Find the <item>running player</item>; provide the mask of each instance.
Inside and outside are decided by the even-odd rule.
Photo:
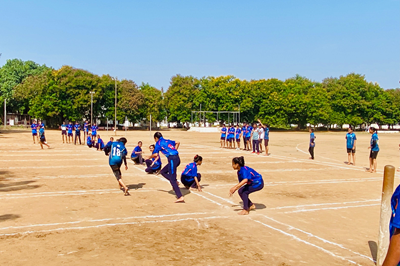
[[[370,145],[367,149],[371,149],[370,154],[370,165],[369,172],[372,173],[376,173],[377,165],[377,160],[376,160],[379,150],[379,140],[376,129],[374,127],[370,127],[369,130],[370,134],[372,134],[371,138]]]
[[[73,141],[73,131],[72,133],[73,127],[72,122],[69,122],[69,124],[67,126],[68,139],[68,143],[72,143]]]
[[[243,210],[237,214],[241,215],[248,215],[250,210],[256,209],[255,203],[254,205],[249,198],[249,194],[260,190],[264,188],[264,183],[261,175],[253,169],[249,167],[245,166],[244,157],[242,156],[233,158],[232,163],[233,170],[237,170],[238,179],[239,183],[231,188],[229,193],[231,197],[237,190],[243,202]]]
[[[180,159],[178,149],[180,145],[180,142],[176,142],[171,140],[164,139],[160,132],[156,132],[154,135],[154,140],[156,141],[154,153],[153,153],[152,157],[155,158],[159,156],[159,152],[161,152],[167,157],[168,163],[160,172],[162,176],[169,180],[172,186],[177,198],[176,203],[184,203],[184,198],[179,188],[177,180],[177,168],[180,164]]]
[[[145,162],[147,166],[148,167],[144,170],[149,174],[158,173],[162,166],[161,159],[159,155],[155,158],[151,158],[153,157],[151,156]],[[155,145],[151,145],[149,146],[150,152],[152,154],[154,153]]]
[[[47,144],[45,136],[45,131],[44,127],[42,127],[39,129],[40,141],[41,149],[43,149],[43,145],[45,145],[49,148],[51,147]]]
[[[182,173],[181,177],[181,181],[183,185],[184,185],[186,189],[196,189],[200,192],[202,191],[201,188],[200,183],[201,179],[201,175],[197,170],[197,166],[200,166],[202,163],[202,157],[198,155],[197,154],[194,158],[194,162],[190,163],[187,165]]]
[[[125,146],[127,142],[126,138],[122,137],[115,142],[112,142],[107,149],[110,150],[109,159],[109,164],[119,184],[121,190],[123,190],[125,196],[129,196],[130,195],[128,191],[129,190],[122,180],[122,175],[120,169],[123,161],[125,165],[125,170],[128,170],[128,168],[126,160],[127,151]]]
[[[35,138],[39,143],[39,140],[37,132],[37,127],[38,127],[36,123],[36,121],[35,119],[31,125],[32,134],[34,145],[35,143]]]
[[[131,156],[131,160],[136,164],[144,164],[144,160],[142,156],[143,152],[141,146],[142,148],[142,141],[139,141],[137,146],[136,146],[132,152]]]
[[[80,138],[81,131],[80,133],[81,129],[81,125],[77,122],[76,122],[74,127],[75,131],[75,139],[74,143],[76,146],[77,139],[79,139],[79,143],[80,145],[82,144],[81,141],[81,136]]]
[[[97,143],[96,145],[97,151],[101,151],[103,150],[105,146],[103,141],[100,136],[101,135],[97,135]]]
[[[309,129],[310,137],[309,152],[311,156],[312,157],[308,158],[314,160],[314,153],[315,143],[316,135],[315,137],[314,130],[311,128]]]
[[[357,139],[352,127],[350,126],[348,129],[348,133],[347,133],[345,138],[347,141],[346,140],[347,148],[348,160],[347,164],[350,165],[351,163],[351,157],[353,160],[353,165],[355,165],[355,159],[356,145],[356,141]]]
[[[235,134],[237,146],[236,150],[240,150],[240,139],[242,134],[242,130],[240,128],[238,123],[236,126],[236,129]]]
[[[61,126],[61,130],[62,138],[63,143],[67,142],[68,144],[67,135],[67,125],[65,124],[65,120]]]
[[[221,131],[221,148],[224,148],[226,144],[225,139],[226,139],[227,127],[226,129],[225,124],[223,124],[223,128],[222,126],[220,133]]]
[[[92,142],[95,142],[96,141],[97,129],[98,129],[97,125],[93,123],[91,127],[91,130]]]

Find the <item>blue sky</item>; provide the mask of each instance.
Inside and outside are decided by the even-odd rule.
[[[306,0],[242,1],[231,0],[197,1],[152,0],[142,1],[17,1],[2,1],[0,20],[0,67],[8,59],[17,58],[30,60],[56,68],[66,65],[82,68],[99,75],[104,74],[130,79],[138,83],[147,82],[156,87],[167,89],[172,76],[178,74],[200,77],[207,76],[233,75],[242,79],[278,78],[283,80],[298,74],[320,82],[324,77],[336,77],[353,72],[364,74],[369,81],[377,82],[385,89],[399,87],[400,71],[400,0],[360,0],[310,1]]]

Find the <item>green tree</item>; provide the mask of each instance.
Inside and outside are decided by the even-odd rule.
[[[166,117],[166,112],[164,107],[164,103],[161,91],[151,86],[147,83],[142,83],[139,89],[143,96],[143,103],[140,108],[141,116],[142,118],[146,118],[149,122],[150,118],[150,114],[152,117],[152,121],[161,121]]]

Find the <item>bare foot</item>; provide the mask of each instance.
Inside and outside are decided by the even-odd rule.
[[[249,211],[243,209],[242,211],[238,212],[238,215],[248,215],[249,213]]]
[[[184,198],[183,196],[181,197],[174,202],[176,203],[185,203]]]
[[[250,206],[249,210],[252,211],[250,210],[255,210],[256,208],[257,207],[253,204],[254,205]]]
[[[124,189],[124,196],[130,196],[130,194],[128,190],[129,190],[129,188],[125,188],[127,189]]]

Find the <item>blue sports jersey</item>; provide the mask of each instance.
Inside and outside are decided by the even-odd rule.
[[[374,134],[373,132],[370,143],[371,147],[371,150],[374,151],[378,152],[379,150],[379,139],[377,133],[375,132]]]
[[[249,167],[245,166],[244,166],[240,168],[240,169],[237,173],[239,182],[240,182],[245,179],[247,179],[247,185],[254,187],[252,188],[257,188],[263,184],[263,181],[262,176],[253,169]]]
[[[197,164],[194,162],[192,162],[187,165],[182,173],[182,177],[184,177],[185,181],[189,182],[193,182],[194,181],[194,177],[197,177]]]
[[[352,149],[354,146],[354,141],[357,140],[355,133],[354,132],[352,133],[347,133],[346,135],[347,145],[347,149]]]
[[[162,164],[160,156],[159,155],[157,161],[156,158],[151,158],[153,166],[150,168],[155,169],[156,169],[160,168]],[[153,153],[154,155],[154,150]]]
[[[228,128],[224,127],[220,130],[222,131],[221,136],[221,138],[225,138],[226,136],[227,129]]]
[[[247,129],[244,125],[241,130],[243,134],[242,136],[245,137],[246,129]]]
[[[246,137],[250,137],[253,130],[253,129],[251,126],[247,127],[246,136]]]
[[[95,125],[93,126],[91,126],[92,135],[96,135],[96,132],[98,127]]]
[[[228,131],[228,137],[229,139],[234,138],[235,130],[235,128],[234,127],[230,127]]]
[[[35,123],[31,125],[32,133],[33,134],[37,134],[37,123],[36,125]]]
[[[241,132],[242,132],[240,128],[237,128],[235,132],[236,134],[236,139],[240,139],[240,136]]]
[[[74,128],[76,133],[79,134],[81,129],[81,128],[80,124],[75,124]]]
[[[136,152],[141,152],[142,151],[141,147],[137,146],[136,146],[132,152],[131,157],[132,158],[134,158],[138,157],[138,153],[137,155]]]
[[[90,136],[88,137],[87,138],[87,143],[88,145],[92,145],[92,141]]]
[[[72,135],[73,125],[72,124],[68,124],[67,127],[68,133],[71,133]]]
[[[84,131],[88,132],[89,130],[88,122],[87,124],[85,121],[84,126]]]
[[[162,136],[157,142],[155,145],[155,148],[153,153],[159,153],[160,151],[167,157],[171,156],[172,155],[177,155],[179,154],[175,147],[175,141],[164,139]]]
[[[315,135],[313,131],[310,135],[310,147],[316,146],[315,145]]]
[[[265,127],[264,130],[264,138],[265,140],[269,140],[269,134],[270,130],[269,127]]]
[[[97,141],[97,142],[100,146],[101,149],[104,149],[104,145],[105,146],[103,141],[100,137]]]
[[[109,158],[109,165],[121,165],[122,163],[123,158],[127,155],[127,151],[123,143],[121,142],[112,142],[110,146],[111,146]]]
[[[395,229],[396,228],[400,229],[400,209],[398,205],[399,204],[400,194],[400,184],[396,189],[391,198],[391,203],[392,215],[390,221],[389,228],[390,232],[390,236],[391,238],[393,234]]]
[[[46,126],[42,123],[41,123],[37,125],[39,128],[40,130],[40,128],[44,128]]]

